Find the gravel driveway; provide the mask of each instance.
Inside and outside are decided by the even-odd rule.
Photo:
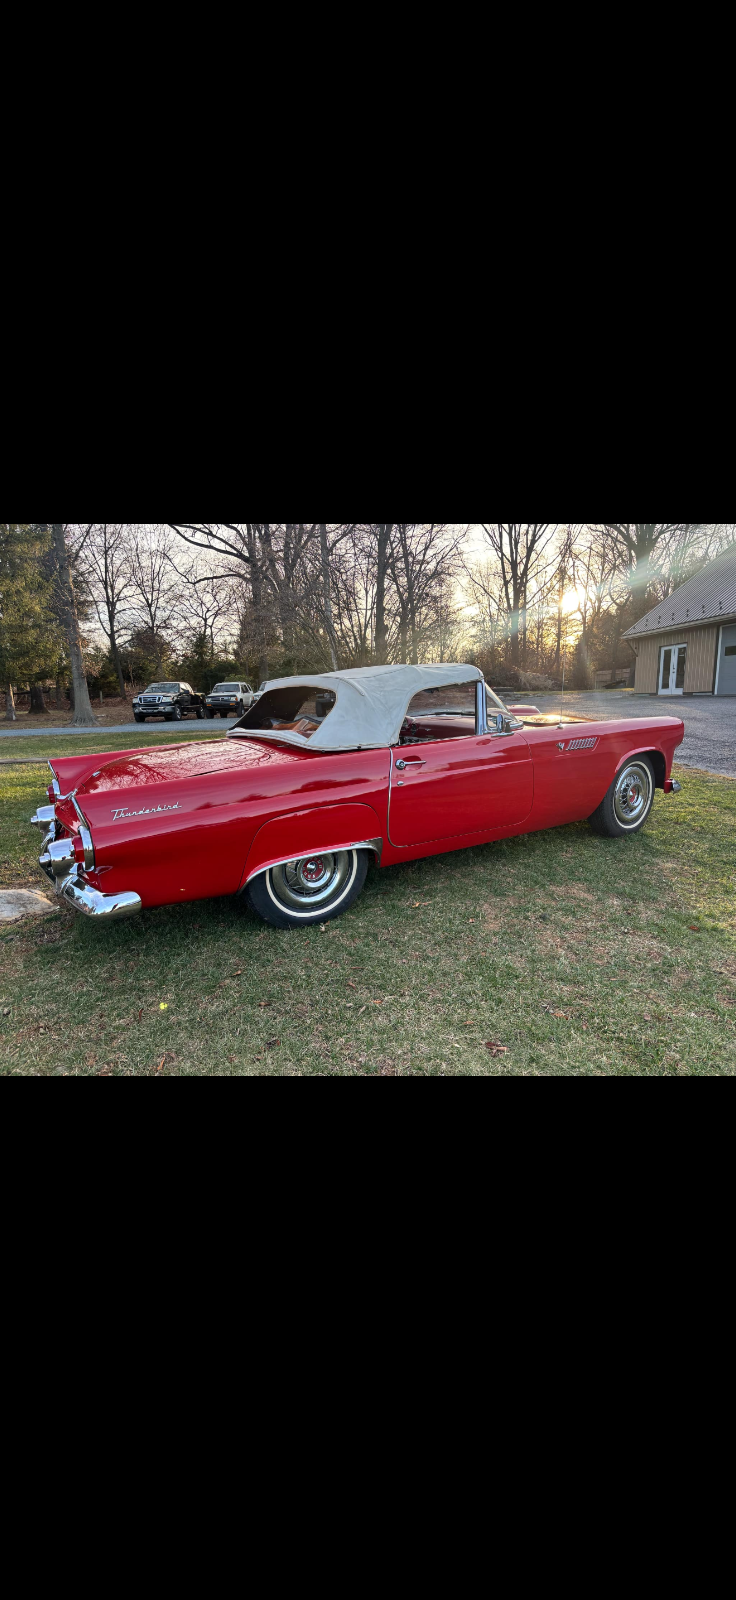
[[[676,754],[676,762],[736,778],[736,697],[663,698],[626,692],[611,692],[566,693],[564,699],[565,709],[581,716],[589,716],[594,720],[615,720],[623,718],[644,718],[673,715],[682,718],[686,727],[685,741]],[[540,694],[523,692],[514,697],[521,703],[526,700],[547,712],[559,709],[561,694]]]
[[[565,693],[564,709],[593,720],[616,720],[622,718],[645,718],[670,715],[680,716],[686,725],[686,739],[676,756],[677,762],[736,778],[736,697],[663,698],[626,692]],[[74,735],[82,731],[71,727],[29,728],[12,724],[9,728],[0,727],[0,741],[16,737]],[[560,694],[515,691],[504,696],[510,702],[537,704],[545,712],[557,711],[562,703]],[[141,734],[157,735],[164,724],[122,724],[99,730],[105,734],[124,732],[132,734],[132,744],[139,743]],[[196,732],[212,737],[217,730],[223,731],[222,720],[208,724],[186,724],[188,734]],[[11,749],[5,744],[4,753],[10,755]],[[226,727],[234,726],[234,720],[229,720]]]

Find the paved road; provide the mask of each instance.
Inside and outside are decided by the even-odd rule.
[[[565,693],[564,708],[576,715],[589,716],[596,721],[673,715],[682,718],[686,727],[686,737],[676,756],[677,762],[736,778],[736,697],[666,698],[611,691],[598,693]],[[561,702],[561,695],[529,693],[528,700],[546,712],[557,710]],[[519,696],[520,703],[527,696]]]
[[[222,732],[222,719],[191,722],[183,720],[181,724],[151,723],[142,724],[128,723],[112,726],[100,725],[99,732],[103,735],[123,733],[129,734],[136,740],[146,734],[158,735],[165,730],[170,731],[177,727],[188,732],[213,735],[219,728]],[[59,727],[47,726],[27,728],[24,718],[23,725],[0,726],[0,738],[77,735],[96,731],[68,726]],[[238,719],[227,719],[225,726],[232,727]]]

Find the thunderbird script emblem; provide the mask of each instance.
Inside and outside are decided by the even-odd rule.
[[[125,820],[147,815],[155,815],[166,812],[172,812],[181,809],[181,805],[178,803],[174,805],[160,805],[154,808],[145,808],[134,811],[124,808],[113,810],[113,821]]]

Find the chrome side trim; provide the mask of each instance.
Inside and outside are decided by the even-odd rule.
[[[313,850],[299,850],[297,857],[293,853],[286,857],[253,870],[246,879],[246,884],[254,878],[279,866],[283,866],[296,859],[301,859],[306,856],[332,854],[354,850],[367,849],[373,850],[377,858],[377,865],[381,864],[384,841],[381,837],[338,846],[320,846]]]
[[[87,871],[94,870],[95,866],[95,856],[92,838],[88,823],[74,795],[72,801],[80,823],[80,835],[84,851],[84,866]]]

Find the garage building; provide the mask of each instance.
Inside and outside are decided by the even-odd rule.
[[[652,610],[624,635],[637,656],[635,686],[637,691],[662,696],[699,695],[736,695],[736,545],[732,547]]]

